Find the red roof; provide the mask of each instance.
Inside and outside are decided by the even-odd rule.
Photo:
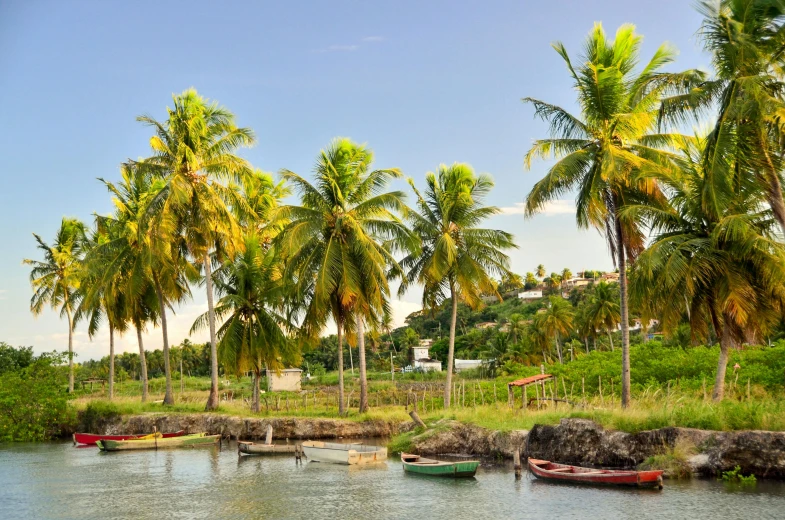
[[[530,384],[535,382],[552,378],[553,376],[549,374],[539,374],[533,376],[513,381],[507,384],[510,386],[522,386]]]

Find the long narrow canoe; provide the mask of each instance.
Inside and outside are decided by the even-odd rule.
[[[606,485],[615,485],[645,487],[655,487],[659,489],[663,487],[662,471],[658,470],[646,471],[622,470],[606,470],[586,468],[530,458],[528,462],[529,468],[536,477],[554,481]]]
[[[246,455],[257,455],[281,453],[295,453],[297,450],[297,446],[293,444],[266,444],[242,441],[238,441],[238,453]]]
[[[406,472],[432,476],[457,478],[462,477],[474,477],[480,461],[471,461],[449,462],[430,459],[411,454],[402,453],[401,457],[403,468]]]
[[[116,451],[172,448],[209,446],[220,442],[220,435],[207,435],[203,433],[194,434],[171,438],[162,438],[127,440],[123,441],[105,440],[101,440],[96,443],[99,448],[104,451]]]
[[[106,439],[119,441],[137,439],[150,438],[153,434],[133,434],[111,435],[104,435],[85,433],[75,433],[72,435],[74,444],[91,445],[95,445],[97,441]],[[184,429],[179,431],[159,434],[164,438],[168,438],[177,437],[185,435]]]
[[[350,444],[328,443],[316,441],[307,441],[302,443],[303,450],[304,454],[309,461],[349,465],[371,464],[387,460],[387,451],[386,447],[358,444]]]

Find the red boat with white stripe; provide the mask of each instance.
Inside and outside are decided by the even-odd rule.
[[[556,463],[530,458],[528,464],[530,471],[539,478],[549,480],[578,483],[601,485],[615,485],[645,487],[655,487],[659,489],[663,487],[662,471],[658,470],[647,471],[595,469]]]

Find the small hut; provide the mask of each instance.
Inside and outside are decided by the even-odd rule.
[[[301,382],[302,370],[298,368],[290,368],[288,369],[281,370],[277,373],[273,370],[266,370],[267,384],[267,391],[301,391]]]

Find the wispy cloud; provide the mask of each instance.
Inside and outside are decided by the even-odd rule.
[[[4,300],[6,299],[5,295],[7,292],[7,290],[5,289],[0,289],[0,300]]]
[[[384,40],[384,37],[380,36],[367,36],[362,39],[362,41],[367,42],[379,42]]]
[[[576,210],[573,200],[555,200],[545,204],[537,213],[549,216],[565,214],[574,214]],[[513,206],[500,208],[502,214],[509,215],[522,215],[526,213],[525,207],[525,203],[515,203]]]
[[[351,52],[357,50],[359,47],[359,45],[331,45],[321,49],[317,49],[313,52],[323,53],[332,52]]]

